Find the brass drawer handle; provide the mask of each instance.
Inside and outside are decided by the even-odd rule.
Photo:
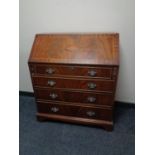
[[[50,97],[53,99],[55,99],[59,96],[58,95],[54,93],[50,93]]]
[[[96,84],[94,83],[88,83],[88,88],[91,89],[95,89],[96,88]]]
[[[87,99],[90,103],[94,103],[96,100],[96,98],[94,97],[88,97]]]
[[[51,111],[55,113],[59,111],[59,108],[55,107],[53,107],[52,106]]]
[[[46,73],[51,74],[52,74],[56,71],[52,68],[47,68],[46,71]]]
[[[91,71],[88,71],[88,75],[90,76],[94,76],[98,73],[97,72],[93,70],[89,70]]]
[[[87,111],[86,114],[91,117],[96,115],[97,114],[93,111]]]
[[[47,84],[51,86],[53,86],[57,83],[55,81],[49,80]]]

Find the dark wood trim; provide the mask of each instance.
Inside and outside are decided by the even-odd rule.
[[[120,101],[115,101],[116,108],[117,107],[124,107],[131,108],[135,108],[135,103],[132,103]],[[25,96],[34,97],[34,93],[32,92],[23,91],[19,91],[19,95],[21,96]]]
[[[37,120],[42,122],[47,120],[48,122],[48,120],[59,121],[71,123],[75,123],[83,125],[86,125],[84,124],[95,126],[102,127],[108,131],[112,131],[113,129],[113,122],[110,121],[100,120],[93,119],[81,118],[69,116],[65,116],[50,114],[51,115],[44,113],[37,113],[36,116],[37,116]]]
[[[80,66],[84,67],[88,66],[88,64],[84,64],[72,63],[55,63],[41,62],[36,62],[28,60],[30,61],[26,62],[30,65],[31,64],[46,65],[59,65],[57,66],[62,65],[67,66],[65,65],[70,66],[79,66],[80,68]],[[110,66],[112,65],[104,64],[105,65],[101,64],[96,64],[98,65],[94,64],[89,64],[90,67],[112,67]],[[117,67],[119,67],[119,64],[113,64],[112,66]]]

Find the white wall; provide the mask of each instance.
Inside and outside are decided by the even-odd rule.
[[[116,96],[116,100],[120,101],[129,102],[134,102],[134,49],[134,0],[20,0],[20,55],[19,53],[20,59],[20,90],[25,91],[33,91],[30,79],[27,63],[28,58],[33,41],[34,37],[36,33],[61,32],[120,32],[120,69],[117,90]]]

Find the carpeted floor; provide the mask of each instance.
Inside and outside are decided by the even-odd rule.
[[[36,113],[35,101],[33,97],[21,96],[19,97],[20,105],[20,110],[19,108],[20,114],[20,155],[135,155],[135,130],[134,132],[135,125],[135,112],[134,108],[130,107],[116,107],[116,113],[114,131],[112,132],[108,132],[100,128],[96,128],[92,127],[78,125],[68,124],[56,122],[43,122],[41,123],[36,121],[35,113]]]

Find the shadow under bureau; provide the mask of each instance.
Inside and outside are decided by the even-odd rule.
[[[119,34],[115,33],[101,33],[97,34],[37,34],[34,41],[28,63],[37,106],[37,117],[39,121],[49,120],[53,120],[74,123],[99,126],[111,131],[113,128],[113,123],[114,101],[119,65]]]

